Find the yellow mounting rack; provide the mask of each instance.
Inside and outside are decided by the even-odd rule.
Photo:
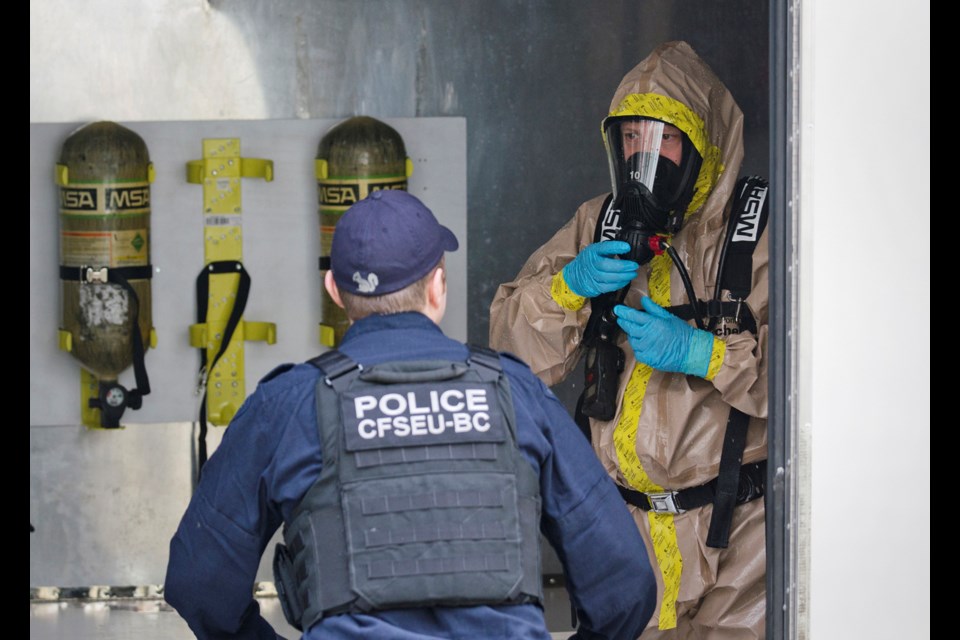
[[[225,349],[220,353],[221,345],[234,306],[238,301],[239,273],[210,273],[205,321],[190,325],[190,346],[205,350],[204,362],[213,365],[210,370],[200,370],[200,384],[206,395],[206,415],[209,422],[218,426],[227,425],[246,397],[243,342],[249,340],[265,341],[269,344],[276,343],[276,324],[267,322],[238,321]],[[269,182],[273,180],[273,161],[240,157],[240,140],[235,138],[203,139],[203,159],[187,162],[187,182],[203,185],[205,268],[228,261],[236,261],[238,270],[242,268],[241,178],[262,178]]]

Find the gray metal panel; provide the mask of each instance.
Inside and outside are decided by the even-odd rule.
[[[133,600],[125,602],[112,603],[79,601],[72,602],[30,603],[30,640],[192,640],[196,637],[184,621],[166,603],[154,600]],[[564,589],[545,589],[545,618],[553,640],[567,640],[573,630],[570,622],[568,601]],[[257,597],[261,614],[282,637],[292,640],[302,635],[285,621],[277,597]]]
[[[142,424],[116,431],[88,430],[81,426],[30,427],[30,522],[36,530],[30,536],[30,587],[45,586],[72,587],[96,585],[146,585],[163,583],[169,542],[191,495],[192,480],[192,423]],[[210,439],[212,443],[219,441],[220,429]]]
[[[30,522],[35,530],[30,535],[30,587],[141,586],[164,584],[169,544],[190,499],[195,478],[196,423],[174,423],[134,424],[117,431],[89,430],[81,426],[35,426],[30,428]],[[255,578],[260,582],[273,582],[272,561],[274,544],[283,540],[279,529],[268,545]],[[212,456],[222,438],[226,428],[209,428],[207,438],[208,450]]]

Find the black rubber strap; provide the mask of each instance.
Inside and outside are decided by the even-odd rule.
[[[714,507],[711,519],[706,545],[713,548],[727,548],[734,509],[736,504],[743,453],[745,446],[749,417],[744,413],[731,407],[724,438],[717,480],[717,488],[713,503]]]
[[[200,375],[205,376],[204,382],[228,347],[234,332],[240,321],[248,298],[251,280],[241,261],[230,260],[209,262],[199,274],[196,280],[197,310],[197,323],[206,323],[209,295],[209,279],[210,275],[235,273],[239,274],[239,282],[233,306],[218,351],[207,367],[207,353],[205,345],[200,348],[201,360]],[[207,431],[206,398],[206,385],[204,384],[200,407],[198,446],[198,482],[203,465],[207,459],[206,437]]]
[[[134,289],[117,269],[111,269],[109,273],[108,281],[119,285],[126,290],[135,303],[135,309],[133,313],[131,337],[133,348],[133,363],[135,379],[137,387],[129,392],[130,398],[128,405],[135,409],[140,408],[142,397],[149,394],[151,390],[144,360],[145,350],[139,325],[139,299]]]
[[[592,443],[592,434],[589,417],[583,413],[582,408],[586,391],[585,390],[581,392],[576,404],[573,417],[575,422],[579,428],[581,432],[585,437],[587,441]]]
[[[60,279],[67,281],[91,282],[97,282],[95,276],[103,272],[107,274],[108,282],[111,275],[121,276],[127,280],[152,279],[153,269],[151,265],[116,267],[103,267],[99,268],[91,266],[68,266],[60,265],[59,270]]]

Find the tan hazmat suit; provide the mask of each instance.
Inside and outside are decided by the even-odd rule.
[[[616,416],[610,421],[590,420],[591,439],[596,453],[617,485],[647,493],[699,486],[717,477],[725,429],[731,406],[750,416],[743,464],[767,459],[767,435],[768,243],[765,229],[752,255],[752,290],[745,302],[756,319],[757,331],[717,336],[726,344],[721,366],[710,379],[656,370],[633,359],[633,351],[622,332],[618,342],[627,359],[619,381]],[[763,498],[735,506],[728,547],[722,549],[705,546],[713,508],[710,504],[678,514],[648,512],[628,505],[644,538],[652,565],[658,566],[658,607],[642,638],[752,639],[765,637],[765,537]],[[683,226],[669,241],[686,266],[696,295],[705,300],[714,297],[719,254],[743,157],[743,115],[730,92],[686,42],[671,42],[661,45],[624,77],[612,99],[610,115],[646,115],[674,123],[694,139],[704,160]],[[583,354],[582,341],[592,305],[556,282],[561,269],[592,241],[605,194],[583,203],[568,222],[530,256],[514,280],[499,286],[490,309],[490,347],[522,356],[547,385],[556,385],[572,372]],[[623,303],[638,309],[643,294],[665,307],[689,302],[681,276],[666,253],[642,266]]]

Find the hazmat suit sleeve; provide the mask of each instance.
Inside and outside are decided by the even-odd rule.
[[[546,242],[529,257],[514,280],[500,285],[491,304],[489,344],[492,348],[513,353],[527,362],[536,375],[549,386],[557,384],[574,369],[580,356],[579,348],[590,312],[590,305],[570,291],[561,291],[562,281],[557,274],[586,246],[592,242],[596,219],[605,196],[599,196],[580,206],[575,215]]]

